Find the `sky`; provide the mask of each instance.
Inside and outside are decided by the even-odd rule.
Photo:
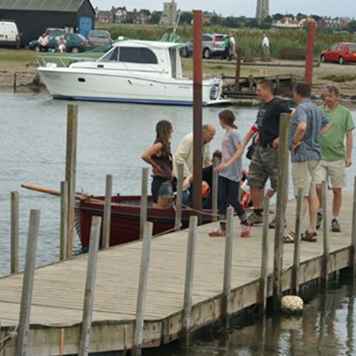
[[[356,17],[356,0],[276,0],[270,0],[270,10],[271,14],[277,13],[289,13],[296,14],[299,12],[309,14],[317,14],[322,16],[341,17]],[[206,11],[210,11],[214,10],[219,13],[225,16],[231,15],[236,16],[242,16],[255,17],[256,5],[257,0],[219,0],[218,2],[215,0],[176,0],[180,9],[184,10],[201,9]],[[138,8],[136,9],[146,8],[153,10],[161,10],[163,6],[163,0],[90,0],[95,8],[97,6],[101,9],[109,9],[113,6],[125,6],[129,9]]]

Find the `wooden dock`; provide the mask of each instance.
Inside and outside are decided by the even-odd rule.
[[[32,304],[30,339],[31,355],[41,356],[74,354],[78,353],[86,275],[87,255],[83,255],[36,270]],[[90,351],[97,352],[132,349],[133,343],[137,292],[142,242],[136,242],[102,251],[98,255],[96,290]],[[182,231],[156,238],[152,241],[151,264],[149,270],[148,289],[145,312],[144,347],[157,347],[177,339],[182,331],[184,284],[187,241],[188,231]],[[208,232],[214,225],[206,225],[199,228],[196,246],[195,267],[193,286],[193,301],[192,322],[194,331],[218,320],[222,313],[222,294],[223,284],[225,240],[208,238]],[[251,238],[240,238],[237,230],[233,248],[232,291],[228,307],[233,314],[257,303],[258,298],[262,245],[262,227],[255,227]],[[15,327],[18,323],[22,285],[22,274],[17,274],[0,279],[0,341]],[[330,251],[329,272],[336,271],[351,265],[352,257],[351,239],[352,197],[350,193],[345,197],[341,219],[343,233],[339,234],[329,233]],[[301,242],[301,261],[300,282],[302,284],[320,277],[322,269],[322,239],[320,235],[317,243]],[[291,289],[294,244],[285,244],[283,266],[283,290]],[[274,230],[270,230],[269,238],[270,250],[268,265],[269,272],[268,295],[272,295],[272,283]],[[291,202],[288,207],[287,216],[290,227],[294,229],[295,202]],[[15,355],[13,339],[0,354],[0,356],[10,356]]]

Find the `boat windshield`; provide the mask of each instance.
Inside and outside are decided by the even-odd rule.
[[[118,57],[118,47],[115,47],[108,52],[102,57],[98,60],[101,62],[104,62],[117,61]]]

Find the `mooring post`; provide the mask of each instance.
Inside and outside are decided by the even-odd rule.
[[[112,194],[112,175],[108,175],[106,176],[105,197],[104,214],[103,227],[103,239],[102,246],[105,250],[106,249],[110,247],[111,222],[111,216]]]
[[[17,90],[17,74],[15,71],[13,78],[13,93],[15,94]]]
[[[11,239],[10,237],[11,243],[10,249],[11,251],[11,255],[10,270],[11,274],[18,273],[19,269],[19,193],[15,191],[16,192],[11,192]]]
[[[182,164],[177,164],[177,191],[175,207],[176,207],[175,216],[175,230],[177,231],[181,229],[182,223],[182,196],[183,190],[184,170],[184,165]]]
[[[288,199],[288,169],[289,163],[288,140],[289,118],[289,114],[282,113],[280,117],[279,144],[279,182],[277,192],[276,221],[276,226],[274,244],[274,257],[273,280],[273,305],[275,310],[279,310],[282,294],[282,284],[283,254],[283,237],[285,226],[285,206]]]
[[[327,286],[329,270],[329,257],[330,249],[329,251],[328,230],[327,205],[327,177],[326,179],[322,184],[322,194],[323,228],[323,269],[321,279],[323,287],[326,288]]]
[[[151,248],[151,243],[153,228],[153,224],[150,222],[146,222],[144,226],[144,236],[143,240],[141,262],[138,289],[136,312],[136,318],[134,338],[132,353],[133,356],[141,356],[142,352],[142,348],[144,339],[144,319],[145,303],[147,291],[147,287],[149,267],[150,262]]]
[[[187,248],[185,278],[184,302],[183,319],[183,334],[185,341],[185,347],[190,347],[190,341],[192,321],[192,295],[194,274],[195,252],[196,246],[197,232],[198,220],[196,216],[190,216],[189,231],[187,246]]]
[[[67,237],[67,257],[71,257],[72,253],[75,235],[75,201],[76,179],[77,146],[78,120],[78,106],[75,104],[67,104],[67,129],[66,152],[66,158],[65,179],[68,185],[68,217],[67,226],[68,230]]]
[[[23,282],[20,312],[18,332],[16,342],[16,356],[22,356],[31,355],[29,348],[29,326],[31,311],[32,297],[36,260],[36,255],[40,221],[40,210],[30,210],[28,239],[24,273],[23,278]]]
[[[147,222],[148,197],[148,183],[149,169],[147,168],[143,168],[142,171],[141,192],[141,196],[140,217],[140,240],[143,240],[144,236],[145,223]]]
[[[212,192],[211,196],[212,200],[212,207],[213,221],[218,221],[218,174],[216,168],[218,165],[218,161],[219,160],[215,159],[213,161],[213,167],[212,186]]]
[[[352,246],[352,263],[354,277],[356,274],[356,175],[354,178],[353,204],[352,219],[352,242],[351,240]]]
[[[300,278],[300,244],[301,224],[301,220],[303,207],[303,203],[304,197],[303,190],[302,188],[298,190],[297,201],[296,211],[295,230],[294,250],[293,265],[294,265],[293,270],[293,284],[292,288],[297,296],[299,294]]]
[[[233,230],[233,208],[229,207],[227,210],[227,214],[226,235],[225,243],[224,266],[223,294],[222,305],[222,315],[224,319],[225,325],[228,328],[230,324],[230,307],[231,285],[232,266],[233,244],[234,233]]]
[[[68,229],[68,224],[67,226],[68,220],[68,185],[66,181],[62,181],[60,185],[61,198],[60,207],[60,260],[62,261],[66,259],[67,257]]]
[[[314,51],[314,46],[316,27],[316,21],[314,20],[309,20],[307,24],[308,28],[307,41],[306,51],[305,72],[305,83],[311,85],[313,81],[313,73]]]
[[[260,311],[261,309],[261,315],[265,315],[266,311],[268,294],[268,273],[269,251],[268,233],[269,231],[269,198],[266,196],[263,203],[263,221],[262,240],[261,263],[260,291],[259,296],[260,294],[260,300],[259,302],[261,306]]]
[[[90,242],[87,266],[87,271],[85,291],[83,307],[83,312],[81,330],[80,344],[79,349],[79,356],[87,356],[89,352],[91,327],[95,295],[96,279],[97,261],[101,227],[101,222],[102,218],[98,216],[92,216]]]

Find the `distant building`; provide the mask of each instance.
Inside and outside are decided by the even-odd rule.
[[[0,18],[15,21],[22,36],[22,44],[27,45],[31,40],[36,39],[48,28],[72,28],[85,36],[95,27],[95,10],[89,0],[55,0],[43,0],[39,1],[29,0],[18,0],[14,1],[0,0]]]
[[[171,2],[166,2],[162,5],[164,5],[163,12],[160,22],[160,24],[168,26],[173,27],[176,25],[177,17],[177,3],[173,0],[169,1]]]
[[[269,0],[257,0],[256,17],[258,23],[260,23],[266,18],[269,16]]]
[[[100,23],[108,24],[113,23],[114,16],[112,12],[110,11],[108,11],[96,10],[96,21]]]
[[[127,7],[119,7],[115,9],[114,10],[114,22],[117,23],[126,23],[127,21],[128,16],[128,12],[126,8]]]
[[[272,25],[272,27],[279,28],[292,29],[296,29],[303,28],[305,24],[306,19],[303,19],[299,21],[296,18],[292,17],[284,17],[278,21],[274,22]]]

